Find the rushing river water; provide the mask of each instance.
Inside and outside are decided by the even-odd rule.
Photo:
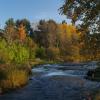
[[[92,63],[84,64],[73,64],[69,63],[63,64],[49,64],[37,66],[37,68],[34,68],[32,69],[33,75],[28,85],[23,88],[19,90],[17,90],[11,93],[0,96],[0,100],[93,100],[89,98],[91,98],[91,94],[94,90],[99,89],[100,89],[100,83],[91,81],[85,79],[86,76],[88,71],[96,68],[96,65],[93,61]]]

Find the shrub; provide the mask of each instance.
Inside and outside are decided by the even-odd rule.
[[[7,51],[7,42],[3,39],[0,38],[0,62],[3,63],[6,61],[8,61],[9,57]]]
[[[42,47],[39,48],[39,46],[36,50],[36,57],[39,58],[44,58],[45,56],[45,49]]]
[[[30,56],[29,54],[29,59],[34,60],[35,58],[36,53],[37,45],[30,37],[27,37],[25,43],[27,48],[28,48],[29,52]]]
[[[0,80],[7,78],[6,77],[5,72],[6,71],[0,68]]]
[[[29,61],[29,54],[30,56],[29,48],[26,46],[25,45],[14,42],[10,43],[11,44],[7,43],[4,39],[1,39],[0,42],[0,62],[9,63],[13,62],[16,63],[25,63],[28,59]]]
[[[12,66],[8,66],[4,69],[0,69],[0,88],[4,91],[6,91],[10,89],[14,89],[20,87],[21,87],[21,86],[26,84],[28,80],[28,72],[27,74],[26,70],[23,70],[16,67],[13,67],[16,65]]]
[[[60,57],[60,52],[59,48],[53,47],[49,47],[47,50],[47,57],[51,60],[58,60]]]
[[[16,44],[16,49],[18,50],[12,50],[16,52],[14,52],[15,54],[15,56],[13,60],[16,62],[14,63],[25,63],[29,58],[29,51],[27,47],[20,45],[17,46]]]

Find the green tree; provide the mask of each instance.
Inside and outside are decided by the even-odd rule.
[[[46,48],[47,48],[52,45],[52,46],[56,45],[56,38],[57,36],[56,35],[57,31],[56,33],[57,29],[57,23],[55,21],[51,20],[47,21],[43,20],[40,20],[38,27],[39,31],[36,31],[35,33],[35,37],[34,35],[36,42],[40,45],[38,46],[42,46]]]
[[[18,27],[23,24],[24,28],[25,26],[25,30],[28,36],[29,35],[30,35],[32,31],[30,21],[27,19],[23,19],[19,20],[20,19],[16,20],[16,26]]]
[[[64,3],[60,9],[61,14],[63,14],[67,16],[68,18],[72,19],[73,24],[74,23],[79,20],[83,22],[82,25],[82,27],[85,31],[85,29],[89,29],[91,26],[91,30],[94,32],[95,31],[99,31],[100,33],[100,24],[99,26],[100,18],[100,1],[98,0],[65,0]],[[96,24],[96,28],[95,26]]]

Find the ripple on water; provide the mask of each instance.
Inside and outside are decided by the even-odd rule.
[[[53,79],[57,81],[56,79],[57,79],[61,81],[65,81],[66,85],[70,84],[74,87],[78,87],[78,86],[80,87],[87,88],[87,90],[89,89],[93,89],[97,87],[100,87],[100,83],[99,85],[98,82],[94,82],[84,79],[84,78],[86,75],[88,71],[86,68],[83,68],[79,66],[76,66],[78,67],[74,66],[73,67],[74,69],[70,70],[68,67],[55,64],[49,65],[51,64],[47,64],[45,65],[44,65],[40,67],[32,69],[33,73],[38,73],[36,74],[42,73],[40,76],[40,77],[45,78],[49,78]],[[63,67],[67,67],[65,69],[67,70],[62,70],[62,68],[65,68]],[[80,67],[81,68],[83,69],[80,70]],[[77,68],[76,69],[74,68],[76,67]]]

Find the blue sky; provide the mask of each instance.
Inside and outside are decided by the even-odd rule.
[[[61,15],[59,15],[59,11],[58,10],[61,5],[62,5],[63,1],[64,0],[0,0],[0,27],[3,27],[5,22],[8,18],[14,18],[15,20],[18,19],[26,18],[30,20],[32,22],[36,22],[41,19],[47,19],[45,20],[52,19],[53,19],[57,21],[57,22],[61,22],[61,21],[66,19],[66,17]],[[68,20],[67,20],[68,22],[70,21]]]

